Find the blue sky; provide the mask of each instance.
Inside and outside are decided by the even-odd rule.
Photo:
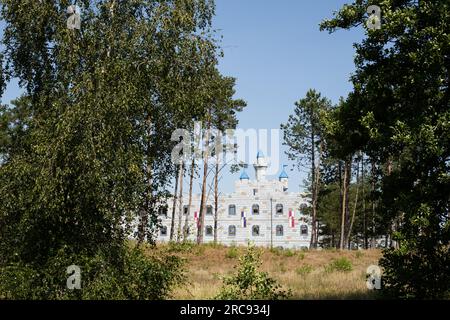
[[[353,43],[360,42],[364,35],[363,27],[349,31],[339,31],[331,35],[326,32],[320,32],[319,23],[325,18],[332,17],[332,13],[350,1],[334,0],[216,0],[216,14],[214,25],[224,37],[222,45],[226,54],[219,66],[223,74],[237,77],[237,96],[247,101],[248,106],[238,117],[240,127],[245,129],[252,128],[278,129],[280,124],[287,121],[289,114],[293,113],[295,102],[304,96],[309,88],[315,88],[336,104],[340,96],[346,96],[352,87],[349,78],[354,69],[354,52]],[[291,191],[302,191],[305,172],[288,171]],[[233,181],[239,178],[238,174],[232,175],[228,174],[222,178],[222,192],[229,192],[233,190]],[[292,166],[281,148],[281,162]],[[249,168],[250,179],[254,177],[253,169]]]
[[[331,17],[333,12],[349,1],[339,0],[216,0],[216,16],[214,20],[214,27],[223,37],[222,45],[225,55],[220,64],[220,69],[223,74],[237,78],[236,97],[244,99],[248,104],[244,111],[238,115],[239,127],[245,129],[278,129],[281,123],[286,122],[294,107],[294,102],[303,97],[309,88],[314,88],[336,103],[340,96],[346,96],[351,89],[349,78],[354,69],[353,59],[354,55],[353,43],[360,41],[364,35],[363,27],[349,31],[339,31],[333,35],[319,31],[319,24],[324,18]],[[305,172],[289,171],[291,191],[302,191]],[[221,191],[227,193],[233,191],[233,183],[240,175],[225,172],[221,181]],[[20,92],[16,81],[12,81],[1,100],[6,103],[18,96]],[[284,148],[280,149],[280,164],[292,165],[284,154]],[[254,177],[253,168],[248,168],[250,178]],[[198,181],[194,187],[198,193],[199,187]]]

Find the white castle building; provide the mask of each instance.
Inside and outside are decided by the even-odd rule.
[[[255,180],[251,180],[244,169],[241,174],[239,181],[235,181],[235,189],[233,193],[220,196],[218,203],[217,242],[226,245],[246,245],[250,242],[258,246],[292,248],[308,248],[310,243],[310,216],[302,212],[308,205],[306,194],[288,192],[288,176],[283,168],[277,180],[266,180],[267,162],[262,152],[258,152],[257,159],[254,165],[255,173]],[[201,195],[192,195],[192,205],[190,209],[189,224],[189,240],[196,241],[198,218],[200,209]],[[208,200],[204,223],[204,242],[214,242],[214,201]],[[170,236],[172,205],[173,201],[169,201],[166,213],[160,216],[161,226],[156,240],[163,243],[169,241]],[[176,211],[174,235],[176,240],[179,218],[178,207]],[[185,223],[188,206],[183,205],[182,230]],[[188,199],[184,196],[183,204],[188,204]]]

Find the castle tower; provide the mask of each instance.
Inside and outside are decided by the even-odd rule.
[[[262,151],[259,151],[257,155],[257,159],[255,163],[254,162],[254,166],[256,178],[257,181],[265,181],[266,179],[266,171],[268,166],[266,160]]]
[[[283,191],[287,191],[288,189],[288,176],[285,170],[285,168],[288,166],[284,165],[282,171],[279,176],[279,180],[282,184],[283,188]]]

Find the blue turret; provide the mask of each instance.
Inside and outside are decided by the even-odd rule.
[[[249,180],[249,177],[245,170],[245,168],[244,168],[240,176],[240,180],[242,181],[243,180]]]
[[[283,165],[283,167],[282,171],[279,176],[279,180],[281,181],[283,179],[288,179],[288,176],[285,170],[285,167],[288,167],[285,165]]]

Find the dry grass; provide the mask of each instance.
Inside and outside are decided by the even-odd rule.
[[[377,264],[381,254],[379,250],[356,251],[345,251],[329,250],[313,251],[275,250],[263,249],[262,259],[263,263],[261,269],[266,271],[286,289],[291,289],[293,294],[292,299],[371,299],[375,298],[374,292],[366,288],[365,275],[367,267],[372,264]],[[234,272],[234,266],[239,262],[230,248],[221,246],[211,246],[205,245],[200,247],[194,246],[187,250],[178,250],[176,254],[186,259],[186,265],[189,284],[174,291],[174,299],[211,299],[219,292],[222,283],[220,277]],[[343,257],[351,261],[352,271],[342,271],[330,270],[330,263]],[[238,255],[244,253],[245,247],[237,247]],[[169,250],[169,246],[161,246],[157,250]]]

